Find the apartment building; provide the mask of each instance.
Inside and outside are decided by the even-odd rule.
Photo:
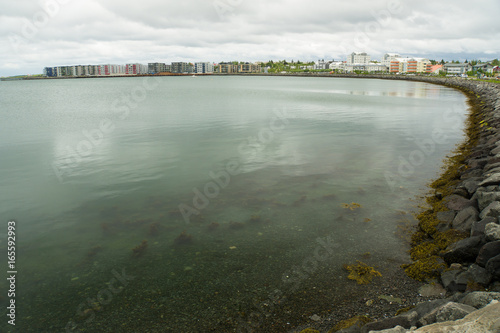
[[[171,70],[171,66],[164,63],[148,63],[148,73],[151,74],[155,74],[163,72],[170,72]]]
[[[390,67],[391,62],[398,58],[402,58],[401,57],[398,53],[385,53],[383,57],[381,63],[386,66],[389,67]]]
[[[432,65],[429,59],[423,58],[418,58],[414,57],[412,58],[396,58],[391,61],[389,69],[390,73],[430,73],[431,71]]]
[[[225,74],[236,73],[238,72],[238,66],[239,65],[228,62],[229,63],[221,62],[223,63],[219,63],[217,67],[216,72]]]
[[[194,69],[194,66],[191,64],[183,62],[172,62],[171,67],[171,72],[174,73],[193,73]]]
[[[256,64],[250,63],[246,62],[248,63],[240,64],[238,65],[237,70],[240,73],[258,73],[262,71],[261,68],[261,66]]]
[[[472,66],[468,63],[447,63],[443,65],[444,71],[448,74],[455,75],[459,75],[466,74],[467,72],[472,70]]]
[[[368,64],[370,61],[371,60],[370,55],[364,52],[354,52],[347,56],[347,64]]]
[[[213,73],[214,71],[214,67],[213,63],[207,62],[199,62],[194,64],[194,73],[201,74],[209,73]]]

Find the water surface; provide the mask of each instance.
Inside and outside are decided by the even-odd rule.
[[[407,260],[406,244],[398,235],[398,226],[411,220],[408,213],[416,206],[415,196],[424,193],[426,183],[438,173],[441,161],[462,138],[462,126],[467,107],[465,97],[455,90],[427,83],[353,79],[272,77],[167,77],[21,81],[0,83],[0,214],[4,227],[11,218],[17,221],[18,271],[18,329],[27,332],[54,332],[69,329],[93,332],[144,331],[225,332],[250,330],[281,331],[302,323],[304,313],[316,313],[328,302],[347,301],[357,283],[348,279],[341,265],[362,260],[383,272]],[[2,237],[0,247],[6,251],[6,239]],[[8,299],[0,298],[3,307]]]

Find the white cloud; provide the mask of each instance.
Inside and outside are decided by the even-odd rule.
[[[40,73],[44,67],[57,65],[165,61],[202,61],[292,59],[313,60],[320,58],[343,58],[347,52],[364,50],[371,53],[375,59],[387,52],[434,57],[477,58],[500,58],[500,21],[496,16],[500,9],[500,1],[484,0],[479,7],[464,0],[454,0],[409,2],[400,0],[399,7],[394,5],[398,0],[307,1],[285,0],[266,1],[262,0],[192,0],[188,1],[160,0],[147,0],[128,2],[120,0],[20,0],[14,1],[0,0],[0,76],[27,73]],[[52,4],[51,15],[45,15],[42,9],[47,3]],[[219,13],[214,5],[219,4]]]

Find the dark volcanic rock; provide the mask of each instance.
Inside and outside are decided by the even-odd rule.
[[[452,244],[448,247],[443,255],[443,259],[449,264],[454,263],[463,263],[474,262],[477,256],[482,245],[482,237],[478,236],[467,238]]]
[[[479,213],[475,207],[470,206],[460,211],[456,216],[453,221],[452,225],[454,229],[466,232],[470,232],[473,223],[479,220]]]
[[[486,265],[486,269],[488,273],[490,273],[493,277],[495,279],[500,279],[500,255],[498,255],[488,260],[488,261]]]
[[[498,201],[493,201],[486,207],[481,211],[480,215],[480,219],[484,219],[485,217],[490,216],[496,218],[500,215],[500,202]]]
[[[457,212],[450,210],[452,211],[442,211],[437,213],[436,216],[439,221],[446,223],[451,223],[454,219],[457,214],[455,213]]]
[[[484,245],[480,250],[478,255],[476,259],[476,264],[477,264],[482,267],[485,267],[488,261],[492,258],[500,254],[500,241],[494,241],[496,242],[491,242]]]
[[[451,210],[460,211],[470,206],[474,206],[474,202],[463,197],[455,194],[448,196],[443,199],[443,202],[447,208]]]
[[[474,222],[471,227],[471,232],[470,237],[477,236],[483,236],[485,233],[485,226],[489,223],[494,222],[497,220],[495,218],[491,217],[487,217],[479,221]]]
[[[473,281],[480,284],[484,286],[486,286],[490,283],[492,279],[492,275],[484,268],[483,268],[476,264],[472,264],[468,269],[467,271],[471,276]]]
[[[367,333],[371,331],[375,331],[387,329],[392,328],[399,325],[405,328],[409,328],[415,324],[417,320],[418,316],[415,311],[411,311],[395,317],[388,318],[378,321],[370,323],[362,327],[361,332],[363,333]]]

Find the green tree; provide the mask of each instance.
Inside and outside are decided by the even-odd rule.
[[[499,66],[500,65],[500,61],[498,59],[494,59],[491,64],[494,66]]]

